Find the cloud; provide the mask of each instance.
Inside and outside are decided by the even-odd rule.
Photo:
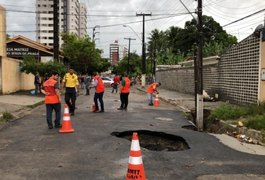
[[[142,17],[136,17],[136,13],[152,13],[152,17],[146,17],[145,30],[146,39],[153,29],[165,30],[172,26],[183,27],[185,22],[191,19],[191,15],[185,15],[165,18],[170,14],[175,13],[182,13],[187,11],[179,1],[169,0],[116,0],[112,1],[108,0],[79,0],[87,5],[88,13],[88,33],[91,38],[92,36],[92,28],[97,25],[102,26],[95,30],[99,31],[96,35],[96,44],[98,48],[104,49],[105,55],[103,56],[108,57],[109,44],[117,40],[123,46],[128,46],[128,41],[123,39],[126,37],[136,38],[137,40],[132,42],[131,47],[133,51],[137,49],[137,53],[141,54],[141,42],[138,37],[142,38]],[[224,25],[261,9],[265,6],[265,1],[255,0],[213,0],[203,0],[203,14],[211,16],[222,25]],[[36,27],[35,14],[18,13],[7,11],[7,29],[10,31],[11,35],[17,35],[19,34],[35,40],[35,33]],[[237,36],[241,40],[253,32],[257,25],[263,23],[264,13],[262,13],[224,28],[227,32]],[[26,10],[35,11],[35,6],[36,0],[0,0],[0,3],[9,10]],[[181,0],[192,13],[197,6],[195,0]],[[109,25],[123,24],[128,23],[128,27],[123,27],[122,25],[112,26]],[[160,17],[164,17],[165,19],[153,20]],[[28,32],[15,32],[17,31],[30,31]],[[138,23],[129,23],[138,21]]]

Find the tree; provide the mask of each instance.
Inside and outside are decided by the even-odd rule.
[[[197,39],[197,22],[194,18],[190,21],[187,21],[183,29],[178,27],[173,26],[163,32],[156,29],[151,32],[151,36],[148,42],[148,56],[150,62],[156,59],[158,64],[175,64],[187,57],[193,56],[194,52],[194,49],[196,49]],[[228,34],[223,29],[218,22],[214,21],[212,17],[207,16],[203,16],[202,20],[203,22],[203,27],[204,57],[211,55],[217,55],[223,53],[226,49],[230,47],[237,42],[236,37]]]
[[[141,61],[141,57],[134,52],[135,53],[131,53],[129,65],[130,69],[130,71],[129,75],[131,76],[135,76],[141,74],[141,68],[142,66]],[[124,74],[127,70],[128,60],[128,56],[124,57],[121,61],[119,61],[118,65],[113,67],[113,71],[116,73],[120,74]]]
[[[175,27],[170,27],[170,29],[164,32],[160,31],[160,32],[156,29],[151,32],[151,37],[149,38],[148,47],[149,52],[148,55],[148,65],[147,72],[152,72],[154,61],[155,59],[157,62],[157,64],[176,64],[181,60],[183,56],[180,51],[177,45],[176,44],[178,41],[179,43],[177,34],[179,34],[182,30],[181,28]]]
[[[227,34],[225,30],[221,27],[219,23],[215,21],[212,17],[203,15],[202,19],[203,23],[203,30],[202,28],[203,34],[203,40],[204,44],[208,44],[209,45],[213,44],[218,48],[223,48],[218,50],[214,49],[212,50],[214,51],[218,51],[221,53],[226,49],[230,47],[234,44],[237,43],[237,38],[234,36]],[[190,36],[195,37],[196,37],[197,33],[197,21],[194,19],[190,20],[192,21],[187,21],[185,24],[185,28],[183,29],[189,30]],[[195,42],[196,43],[197,43],[195,38],[195,40],[190,41],[187,46],[187,50],[192,50]]]
[[[61,77],[65,74],[67,70],[66,66],[62,64],[55,61],[50,61],[47,63],[43,63],[37,62],[35,58],[32,56],[25,56],[24,55],[23,60],[20,64],[20,71],[28,74],[31,73],[35,75],[36,75],[38,72],[40,76],[43,77],[48,74],[54,71],[58,72],[59,73]]]
[[[68,65],[76,71],[80,73],[85,74],[89,72],[98,71],[104,71],[108,68],[107,66],[111,64],[106,63],[106,60],[101,58],[101,51],[95,47],[95,43],[91,41],[91,40],[88,36],[84,37],[79,37],[73,34],[64,34],[63,33],[62,38],[64,40],[64,44],[62,46],[62,51]]]

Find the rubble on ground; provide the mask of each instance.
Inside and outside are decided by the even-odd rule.
[[[246,143],[259,145],[261,144],[257,141],[259,140],[256,140],[247,136],[243,134],[238,133],[237,131],[232,131],[234,132],[226,132],[227,135],[237,138],[240,142],[244,142]]]

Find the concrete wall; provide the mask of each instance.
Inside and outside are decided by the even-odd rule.
[[[179,67],[181,68],[167,69],[161,70],[156,73],[156,78],[158,82],[161,82],[163,88],[189,94],[194,94],[195,90],[194,84],[194,67]],[[217,93],[218,91],[218,73],[217,69],[218,65],[216,64],[212,64],[214,65],[205,65],[203,71],[203,75],[204,79],[203,84],[204,88],[208,93],[213,94]]]
[[[260,48],[261,41],[259,37],[254,36],[250,36],[229,49],[221,56],[221,60],[219,61],[219,65],[218,69],[219,73],[219,88],[221,92],[221,98],[224,100],[228,100],[231,102],[239,104],[245,104],[258,103],[259,76],[260,54]]]
[[[222,100],[238,104],[251,104],[265,101],[265,42],[261,42],[260,37],[250,36],[249,37],[240,42],[236,45],[232,47],[222,55],[219,61],[215,64],[203,65],[203,89],[207,91],[210,95],[219,94],[219,98]],[[184,93],[194,94],[194,66],[186,67],[166,69],[161,69],[156,72],[156,79],[162,83],[162,87],[166,89],[173,90]],[[262,73],[261,69],[264,69],[264,80],[261,80]]]
[[[4,94],[8,94],[20,90],[27,90],[34,89],[34,77],[31,73],[30,75],[23,73],[20,72],[19,62],[21,62],[19,60],[8,58],[6,56],[6,19],[5,10],[4,8],[0,6],[0,93]]]
[[[15,59],[7,58],[2,57],[2,94],[7,94],[21,90],[27,90],[34,89],[34,75],[30,74],[21,73],[20,70],[19,63],[20,61]]]

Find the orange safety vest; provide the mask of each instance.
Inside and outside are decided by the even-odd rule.
[[[123,87],[121,84],[120,88],[120,92],[123,93],[129,93],[130,91],[130,84],[131,82],[129,78],[125,77],[124,82],[125,80],[125,84]]]
[[[43,83],[44,89],[46,93],[45,98],[45,104],[55,104],[59,103],[59,99],[55,91],[55,88],[54,87],[57,82],[57,81],[52,78],[49,78],[48,80]]]
[[[150,84],[147,88],[147,92],[152,94],[153,93],[155,92],[157,87],[159,83],[154,83]],[[155,87],[155,88],[154,89],[154,87]]]
[[[97,75],[97,76],[94,77],[94,80],[97,80],[98,82],[97,86],[95,87],[96,93],[100,93],[104,92],[105,89],[104,84],[101,78]]]

